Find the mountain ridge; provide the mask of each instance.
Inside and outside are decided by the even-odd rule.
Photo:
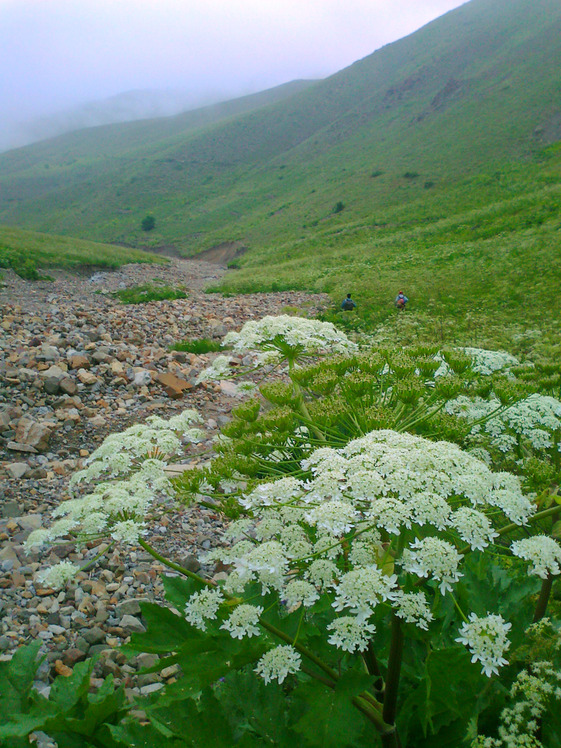
[[[21,149],[14,161],[0,156],[1,184],[12,192],[0,202],[0,219],[34,228],[135,244],[172,243],[188,255],[226,241],[244,241],[251,248],[297,235],[330,217],[333,206],[340,202],[345,205],[344,222],[367,220],[369,215],[410,201],[425,202],[428,214],[445,194],[475,175],[506,162],[532,161],[541,148],[558,139],[557,118],[561,122],[560,78],[561,60],[561,5],[550,0],[472,0],[399,41],[389,44],[327,79],[308,86],[278,101],[145,144],[127,134],[110,141],[116,129],[73,137],[97,138],[97,152],[72,152],[72,140],[64,138],[41,149]],[[156,230],[149,236],[139,230],[140,219],[147,211],[156,214]],[[469,207],[478,207],[475,191]]]

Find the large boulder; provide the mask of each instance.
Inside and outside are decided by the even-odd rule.
[[[22,417],[17,424],[15,438],[16,443],[31,447],[40,452],[46,451],[52,432],[50,428],[44,424],[39,423],[27,417]]]

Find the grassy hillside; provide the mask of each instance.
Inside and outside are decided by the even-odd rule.
[[[139,250],[126,248],[67,237],[50,235],[0,226],[0,268],[11,268],[24,277],[33,279],[41,275],[41,269],[56,267],[74,268],[84,266],[115,268],[128,263],[165,262],[164,258]]]
[[[501,172],[500,180],[512,193],[511,197],[478,208],[459,211],[453,207],[445,217],[428,219],[425,214],[426,204],[421,201],[380,213],[378,222],[319,226],[313,239],[303,238],[267,249],[256,250],[242,258],[243,267],[227,276],[220,290],[233,293],[261,290],[306,289],[329,292],[337,306],[349,290],[359,305],[356,313],[335,312],[332,319],[344,324],[371,327],[380,323],[402,326],[407,335],[483,344],[498,330],[512,336],[530,327],[553,329],[561,319],[561,150],[554,147],[544,152],[538,175],[521,168]],[[398,315],[392,303],[395,296],[402,288],[411,300],[405,315]],[[460,201],[461,195],[456,194],[450,202],[451,206]],[[470,187],[477,188],[478,178]]]
[[[230,117],[210,124],[200,114],[200,127],[171,131],[159,138],[142,123],[91,130],[0,156],[0,219],[37,229],[130,243],[173,244],[190,254],[223,241],[240,240],[252,249],[313,236],[325,221],[344,227],[356,222],[377,221],[390,210],[404,228],[408,222],[400,207],[419,203],[425,207],[415,211],[415,221],[432,220],[510,197],[510,187],[491,177],[506,164],[523,161],[533,165],[541,148],[561,138],[561,4],[556,0],[473,0],[407,38],[386,47],[327,80],[308,87],[283,100],[235,116],[233,103]],[[148,211],[156,215],[156,229],[148,235],[140,230],[140,221]],[[339,202],[345,206],[338,214],[331,213]],[[481,183],[474,187],[473,178],[480,175]]]

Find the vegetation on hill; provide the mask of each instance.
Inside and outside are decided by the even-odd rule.
[[[440,337],[479,335],[485,321],[546,325],[559,314],[559,192],[561,188],[560,109],[561,5],[555,0],[473,0],[409,36],[380,50],[326,80],[314,84],[300,83],[173,118],[86,130],[0,156],[0,219],[39,229],[141,246],[171,245],[188,255],[216,246],[243,246],[247,249],[221,287],[228,292],[295,289],[328,291],[335,300],[350,290],[360,303],[356,316],[342,318],[345,324],[380,323],[394,314],[392,301],[400,286],[408,290],[411,314],[438,328]],[[150,232],[142,229],[147,214],[155,220]]]
[[[362,221],[380,221],[380,215],[392,209],[404,224],[451,215],[510,197],[509,185],[492,177],[508,163],[532,161],[538,151],[559,138],[559,74],[561,59],[561,6],[552,0],[473,0],[403,40],[387,46],[337,74],[281,100],[244,111],[233,103],[226,118],[214,119],[188,112],[189,125],[181,129],[166,120],[87,130],[0,156],[2,194],[0,219],[32,228],[129,243],[173,244],[189,254],[224,241],[242,240],[250,250],[308,237],[312,240],[326,222],[343,227]],[[139,224],[148,212],[156,218],[156,228],[147,236]],[[410,218],[404,205],[425,205]],[[332,212],[340,202],[345,210]]]
[[[41,275],[39,268],[57,267],[74,268],[86,265],[98,267],[115,268],[128,263],[167,262],[165,258],[136,249],[132,249],[62,236],[57,236],[0,226],[0,268],[10,268],[23,277],[32,280],[38,279]]]
[[[494,201],[486,206],[445,214],[445,205],[431,217],[427,215],[427,203],[420,201],[378,214],[378,221],[341,225],[325,224],[312,239],[303,238],[244,255],[235,262],[241,269],[228,274],[219,289],[229,293],[302,289],[330,293],[337,305],[350,290],[359,307],[354,313],[337,312],[330,319],[344,325],[372,326],[395,318],[394,298],[399,290],[404,289],[411,300],[406,315],[428,336],[437,335],[438,339],[477,344],[488,342],[489,326],[528,326],[549,327],[561,318],[559,283],[561,276],[561,151],[554,148],[543,153],[544,162],[532,168],[506,170],[496,177],[489,176],[489,183],[501,179],[510,190],[511,198]],[[450,204],[461,202],[457,192],[450,194]],[[474,183],[465,185],[464,190],[477,189]]]

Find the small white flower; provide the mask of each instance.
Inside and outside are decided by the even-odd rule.
[[[321,589],[324,589],[331,586],[338,572],[336,565],[331,561],[327,559],[315,559],[310,565],[305,574],[308,579],[317,587]]]
[[[231,358],[228,356],[222,355],[215,358],[211,366],[203,370],[196,378],[196,385],[206,381],[214,381],[224,379],[229,377],[231,372],[230,365]]]
[[[470,650],[472,657],[471,662],[480,661],[483,667],[481,672],[490,677],[493,673],[498,674],[498,668],[509,663],[503,656],[511,644],[507,638],[507,634],[511,627],[511,623],[506,623],[501,615],[490,614],[480,619],[474,612],[469,615],[469,623],[464,623],[459,631],[460,636],[454,640],[463,644]]]
[[[132,520],[125,520],[114,524],[110,530],[110,534],[113,539],[124,543],[134,545],[138,543],[140,535],[145,532],[143,523],[139,523]]]
[[[411,512],[410,508],[406,503],[390,498],[385,499],[383,498],[372,503],[368,516],[376,525],[376,527],[385,529],[389,534],[399,534],[402,527],[411,528]]]
[[[200,630],[206,630],[206,623],[205,619],[216,619],[216,614],[224,599],[220,589],[212,589],[206,588],[199,592],[194,593],[189,599],[185,606],[185,616],[187,621]]]
[[[305,607],[310,607],[319,599],[319,595],[315,587],[309,582],[301,580],[293,580],[287,584],[281,596],[286,602],[287,606],[290,608],[300,603]]]
[[[335,536],[339,536],[349,532],[353,527],[358,515],[355,509],[349,504],[345,502],[336,500],[321,504],[310,511],[306,516],[306,520],[312,525]]]
[[[68,561],[61,561],[61,562],[44,570],[39,572],[36,577],[37,581],[49,588],[56,589],[60,589],[80,571],[80,567]]]
[[[50,534],[48,529],[41,528],[36,530],[32,531],[24,543],[24,547],[27,553],[34,547],[43,545],[47,543],[50,538]]]
[[[247,604],[241,604],[235,608],[228,619],[222,624],[220,628],[228,630],[233,638],[239,639],[261,634],[257,625],[260,617],[263,612],[263,608],[259,606],[254,606]]]
[[[432,613],[427,603],[426,597],[422,592],[416,593],[406,593],[400,590],[393,593],[391,598],[395,604],[394,612],[397,616],[403,619],[408,623],[413,623],[420,628],[426,630],[428,629],[428,625],[434,618]]]
[[[252,549],[242,557],[235,560],[234,563],[237,570],[245,568],[252,572],[256,573],[265,590],[270,587],[278,590],[282,587],[286,571],[288,567],[288,561],[285,555],[282,545],[277,541],[271,540],[252,547]]]
[[[450,543],[435,537],[429,537],[422,539],[416,539],[409,548],[404,550],[401,562],[405,571],[415,574],[420,577],[426,577],[431,576],[440,582],[440,591],[443,595],[448,591],[452,591],[452,584],[456,583],[462,575],[458,570],[459,563],[463,557]]]
[[[482,512],[468,507],[461,507],[451,515],[450,524],[457,529],[462,539],[469,544],[472,550],[483,550],[499,535],[493,529],[489,520]]]
[[[529,570],[529,575],[536,575],[544,579],[547,579],[548,574],[557,575],[561,573],[561,547],[559,543],[549,536],[539,535],[512,542],[511,549],[513,555],[528,561],[533,565]]]
[[[291,645],[281,645],[265,653],[259,661],[254,671],[262,676],[266,684],[275,679],[281,684],[288,675],[296,673],[300,668],[302,660],[300,655]]]
[[[364,621],[359,621],[355,616],[344,616],[336,619],[326,627],[332,632],[328,639],[329,643],[343,650],[351,653],[356,650],[363,651],[367,648],[369,639],[375,632],[375,626]]]
[[[349,608],[361,615],[365,611],[371,611],[379,602],[387,600],[396,586],[397,579],[395,575],[388,576],[376,567],[358,568],[344,574],[335,587],[336,595],[335,600],[332,604],[336,611],[341,611],[345,608]]]

